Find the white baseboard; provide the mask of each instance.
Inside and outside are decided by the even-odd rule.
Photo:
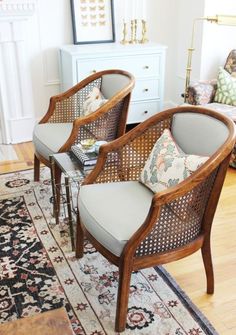
[[[10,137],[9,141],[10,142],[6,144],[13,144],[25,142],[30,141],[32,141],[32,136],[35,123],[35,119],[31,117],[23,117],[25,118],[16,119],[12,119],[8,120]]]

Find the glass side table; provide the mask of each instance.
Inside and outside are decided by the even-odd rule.
[[[68,221],[69,229],[70,233],[72,250],[74,250],[75,246],[74,236],[73,221],[73,214],[77,214],[77,204],[75,204],[75,198],[77,201],[77,198],[80,186],[85,177],[90,171],[82,172],[80,165],[75,157],[69,151],[64,153],[58,153],[51,156],[50,155],[51,176],[52,189],[53,197],[53,213],[56,223],[56,224],[60,224],[59,219],[61,207],[61,203],[63,203],[63,207],[67,209]],[[56,180],[60,174],[61,176],[61,181],[60,183]],[[73,197],[72,187],[76,191]],[[62,180],[64,174],[64,184]]]

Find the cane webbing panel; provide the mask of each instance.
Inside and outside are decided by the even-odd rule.
[[[88,95],[92,90],[94,87],[98,87],[100,90],[101,84],[101,78],[100,78],[91,82],[82,89],[75,93],[71,96],[66,99],[57,102],[55,108],[53,115],[50,118],[47,122],[54,123],[61,123],[72,122],[76,119],[83,115],[83,105],[85,100]]]
[[[79,143],[81,140],[88,139],[102,140],[109,141],[114,140],[117,136],[118,126],[120,123],[120,118],[122,114],[124,102],[124,99],[106,113],[94,120],[79,128],[79,131],[76,138],[75,143]]]
[[[115,152],[108,153],[107,160],[103,169],[100,174],[96,180],[96,183],[121,181],[124,180],[139,180],[140,174],[151,151],[156,141],[161,135],[165,128],[170,128],[171,122],[171,117],[155,124],[149,128],[144,131],[141,135],[137,137]]]
[[[183,246],[197,238],[201,232],[202,219],[212,190],[217,171],[213,171],[206,180],[187,193],[183,196],[163,206],[161,210],[160,215],[155,225],[147,237],[145,238],[136,251],[136,256],[152,255],[179,247]]]

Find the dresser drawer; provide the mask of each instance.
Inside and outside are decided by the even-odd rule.
[[[89,59],[83,60],[78,58],[76,63],[77,75],[77,80],[78,82],[95,72],[96,72],[108,69],[114,69],[119,68],[130,72],[137,78],[154,77],[152,76],[158,77],[160,73],[160,54],[153,54],[149,55],[142,55],[119,57],[112,57],[99,59]]]
[[[130,106],[129,111],[127,123],[130,124],[135,123],[139,123],[145,120],[155,114],[159,112],[160,112],[160,101],[143,101],[141,102],[132,102]]]
[[[136,81],[134,89],[132,93],[132,101],[144,100],[151,99],[156,99],[160,97],[160,83],[159,79],[143,79],[145,80],[140,79]]]

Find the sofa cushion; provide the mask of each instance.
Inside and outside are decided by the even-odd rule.
[[[230,118],[235,122],[236,122],[236,106],[233,106],[225,104],[213,102],[214,103],[205,104],[204,107],[212,109],[222,113]]]
[[[164,190],[169,187],[173,186],[179,183],[185,179],[189,176],[205,162],[209,158],[205,156],[189,155],[179,151],[177,145],[174,140],[173,140],[169,130],[166,129],[161,136],[157,141],[154,146],[140,175],[140,181],[154,192],[159,192]]]
[[[85,185],[81,187],[78,198],[78,205],[80,218],[83,224],[90,233],[104,246],[115,255],[119,256],[121,253],[125,244],[143,223],[148,213],[152,201],[153,193],[148,189],[137,181],[128,181],[124,182],[118,182],[102,184],[97,184]]]
[[[33,143],[37,152],[42,156],[48,160],[50,155],[57,153],[62,146],[68,139],[71,133],[73,125],[72,123],[45,123],[43,124],[37,124],[34,129],[33,134]]]
[[[230,105],[236,106],[236,78],[232,76],[226,71],[221,67],[220,66],[217,81],[217,89],[214,98],[214,102],[217,102]]]

